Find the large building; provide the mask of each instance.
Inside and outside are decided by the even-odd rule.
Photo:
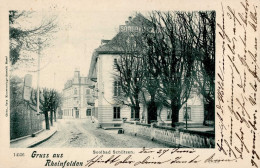
[[[87,86],[89,86],[87,77],[82,77],[80,76],[80,72],[79,70],[75,70],[74,75],[74,77],[66,82],[64,86],[63,93],[62,112],[62,117],[66,119],[67,118],[83,118],[90,117],[91,115],[91,108],[92,107],[87,104],[87,100],[91,98],[91,89]]]
[[[129,21],[127,21],[125,27],[120,25],[120,31],[112,40],[102,40],[101,44],[93,53],[88,77],[92,82],[90,87],[94,93],[94,100],[90,100],[93,105],[93,114],[94,118],[98,124],[102,127],[113,126],[119,126],[123,121],[124,118],[128,121],[133,121],[137,119],[133,116],[133,111],[132,109],[119,103],[114,99],[120,95],[121,89],[119,84],[115,76],[116,71],[115,64],[118,60],[121,53],[122,55],[122,50],[111,47],[111,45],[116,38],[120,36],[120,32],[128,30],[133,29],[131,30],[137,31],[136,27],[131,27],[131,23],[139,19],[129,17]],[[186,104],[183,105],[179,112],[179,122],[186,122],[185,116],[187,116],[187,122],[197,124],[203,124],[204,118],[204,111],[203,96],[199,95],[194,92],[191,95]],[[171,109],[165,107],[158,109],[157,116],[157,121],[170,125],[171,123],[172,114]],[[147,106],[141,103],[140,108],[139,121],[144,123],[148,123],[148,119]],[[141,15],[136,17],[142,17]],[[187,113],[187,115],[183,115]]]

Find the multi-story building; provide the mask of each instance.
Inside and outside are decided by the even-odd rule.
[[[85,118],[89,116],[90,118],[91,114],[91,108],[92,107],[87,104],[87,100],[91,98],[91,89],[87,86],[89,86],[87,77],[82,77],[80,76],[80,72],[79,70],[75,70],[74,75],[74,77],[66,82],[64,86],[63,93],[62,110],[62,114],[63,118]]]
[[[115,37],[110,41],[106,40],[102,40],[101,46],[96,49],[93,53],[88,77],[92,82],[90,86],[92,89],[94,95],[94,100],[91,101],[94,110],[93,115],[95,119],[101,127],[112,126],[120,125],[125,117],[129,121],[137,119],[133,115],[133,110],[128,107],[118,103],[118,101],[115,101],[115,97],[119,96],[121,89],[119,84],[115,77],[116,70],[114,65],[118,60],[121,53],[122,55],[122,50],[113,48],[112,49],[110,45],[116,37]],[[202,124],[204,119],[204,111],[203,96],[197,94],[193,92],[187,102],[179,111],[179,122],[186,122],[187,117],[187,123]],[[172,116],[172,110],[165,107],[158,110],[157,115],[157,120],[170,125]],[[140,103],[140,109],[139,120],[145,123],[148,123],[148,118],[147,105]],[[126,27],[121,26],[119,31],[132,30],[136,31],[139,28],[131,27],[131,25],[127,27],[135,18],[130,18],[126,23]],[[115,35],[119,37],[119,34]]]

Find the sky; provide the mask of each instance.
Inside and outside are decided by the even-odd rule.
[[[79,69],[82,76],[87,76],[93,51],[100,45],[102,39],[112,39],[118,31],[119,25],[123,25],[130,15],[131,17],[137,12],[133,11],[89,11],[67,12],[59,12],[53,13],[41,11],[36,11],[28,18],[24,18],[18,21],[21,27],[29,28],[41,23],[45,19],[54,16],[58,18],[56,20],[59,30],[53,34],[53,38],[51,41],[51,46],[41,50],[40,75],[40,79],[39,81],[40,87],[54,88],[60,91],[64,88],[64,85],[67,80],[72,78],[75,68]],[[37,60],[38,56],[37,53],[30,53],[29,55],[35,58],[34,64],[24,65],[26,64],[16,64],[18,65],[16,70],[12,72],[12,75],[17,75],[23,78],[25,74],[32,74],[32,85],[35,89],[37,85]]]

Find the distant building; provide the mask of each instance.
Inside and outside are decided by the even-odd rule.
[[[88,100],[91,96],[90,88],[88,86],[88,78],[86,77],[81,77],[80,75],[80,71],[75,69],[74,76],[72,79],[67,81],[64,87],[63,91],[62,112],[62,117],[66,119],[67,118],[83,118],[90,117],[91,115],[91,108],[92,107],[87,104],[87,98]]]

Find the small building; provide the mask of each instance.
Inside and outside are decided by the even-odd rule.
[[[64,86],[63,93],[63,98],[61,110],[62,110],[62,116],[64,119],[69,118],[86,118],[91,116],[91,108],[92,107],[87,104],[87,100],[91,98],[91,89],[87,86],[89,86],[87,77],[82,77],[80,76],[80,72],[79,70],[75,70],[74,75],[74,77],[66,82]]]

